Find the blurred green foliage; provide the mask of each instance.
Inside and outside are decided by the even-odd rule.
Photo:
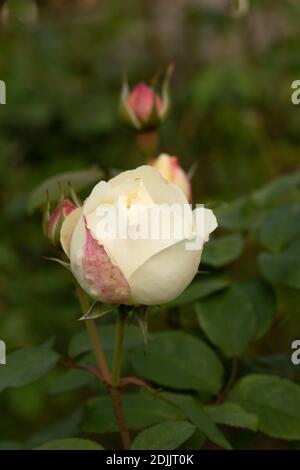
[[[285,448],[300,445],[300,421],[295,415],[300,406],[299,387],[285,379],[300,381],[300,369],[290,364],[291,341],[300,336],[299,190],[300,108],[291,103],[291,83],[300,77],[300,4],[292,0],[253,0],[248,14],[237,19],[224,7],[209,6],[209,2],[198,2],[122,1],[69,5],[36,9],[34,2],[23,0],[27,5],[9,0],[6,6],[9,13],[1,28],[0,79],[7,83],[7,104],[0,107],[0,167],[2,216],[0,250],[0,338],[6,342],[9,352],[25,347],[29,358],[49,347],[44,373],[56,362],[56,351],[60,353],[59,367],[42,376],[29,359],[28,373],[18,366],[18,352],[11,352],[6,366],[1,366],[0,443],[1,448],[36,448],[51,440],[49,448],[72,446],[91,448],[97,444],[64,440],[100,432],[102,445],[108,449],[120,445],[117,437],[108,433],[115,432],[103,387],[85,372],[66,369],[64,359],[84,336],[83,325],[75,321],[80,315],[69,273],[42,257],[57,255],[42,237],[41,213],[27,214],[31,193],[43,180],[62,172],[100,167],[108,177],[118,170],[132,168],[144,162],[135,145],[135,135],[121,126],[117,114],[117,106],[123,72],[127,71],[130,83],[150,79],[170,62],[175,62],[172,113],[160,132],[159,150],[178,156],[187,171],[195,161],[198,165],[193,181],[194,201],[206,203],[216,210],[220,226],[219,236],[208,245],[203,258],[205,274],[200,273],[190,288],[178,299],[151,316],[149,327],[156,341],[150,341],[146,364],[139,342],[126,349],[123,367],[158,385],[171,390],[167,403],[141,393],[137,396],[125,395],[125,412],[134,431],[153,425],[134,440],[134,448],[154,445],[158,434],[166,447],[210,446],[204,438],[224,448]],[[211,395],[217,395],[230,376],[232,356],[239,356],[237,377],[245,375],[229,395],[231,401],[216,408]],[[157,347],[174,358],[174,363],[157,362]],[[112,348],[112,317],[106,319],[108,350]],[[154,412],[143,421],[142,411],[146,406]],[[234,426],[247,429],[242,435],[234,431]],[[173,391],[193,391],[188,397]],[[224,425],[225,438],[215,424]],[[159,332],[181,328],[186,332]],[[54,346],[44,341],[55,337]],[[161,423],[160,414],[168,419],[167,423]],[[274,407],[269,411],[268,405],[274,398]],[[199,359],[199,369],[192,362]],[[166,440],[171,432],[173,441]],[[80,194],[86,196],[87,187]],[[210,367],[210,375],[203,372]]]

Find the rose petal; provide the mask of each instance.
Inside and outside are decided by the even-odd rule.
[[[142,82],[139,82],[134,88],[130,94],[128,98],[128,103],[129,107],[133,110],[138,119],[145,121],[150,117],[153,107],[155,101],[156,108],[159,113],[162,108],[162,101],[159,95],[155,94],[153,89]]]
[[[60,241],[63,249],[67,256],[70,258],[70,249],[72,236],[77,223],[82,213],[82,208],[80,207],[71,212],[66,218],[62,225],[60,235]]]
[[[118,266],[113,263],[103,247],[93,237],[90,231],[87,227],[83,217],[82,217],[76,227],[74,239],[71,244],[71,265],[72,271],[82,288],[88,292],[93,297],[101,301],[111,303],[128,303],[130,300],[130,288],[128,283]]]
[[[178,296],[190,283],[196,274],[199,266],[202,251],[187,251],[185,245],[186,241],[182,240],[176,244],[158,253],[149,259],[133,273],[129,280],[129,284],[131,289],[133,303],[142,303],[146,305],[158,305],[168,302]]]

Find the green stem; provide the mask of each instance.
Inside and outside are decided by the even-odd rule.
[[[98,362],[99,367],[103,381],[107,384],[110,384],[111,380],[111,374],[106,361],[97,332],[96,326],[94,320],[87,320],[86,323],[87,328]]]
[[[158,132],[157,130],[154,130],[150,131],[138,132],[136,135],[136,145],[138,149],[141,153],[143,157],[146,161],[150,159],[154,158],[158,144]]]
[[[119,308],[116,327],[115,345],[113,365],[112,372],[112,386],[116,388],[120,385],[120,377],[121,365],[123,345],[124,334],[126,318],[126,314]]]
[[[125,450],[130,448],[131,444],[129,433],[127,428],[125,419],[122,407],[121,395],[119,389],[114,387],[111,387],[110,392],[110,394],[112,401],[115,415],[118,423],[120,434],[122,441],[123,447]]]
[[[124,329],[125,317],[124,312],[120,312],[118,318],[117,329],[116,347],[114,365],[114,376],[116,379],[112,381],[111,373],[107,364],[106,360],[98,334],[94,320],[86,320],[86,324],[88,332],[97,360],[102,379],[107,388],[111,398],[115,415],[117,420],[124,449],[130,448],[130,438],[123,412],[120,392],[118,388],[119,383],[122,348]],[[78,284],[76,287],[82,311],[84,315],[89,309],[90,303],[87,295]]]
[[[129,434],[122,409],[121,395],[119,390],[121,365],[123,345],[124,333],[126,318],[126,313],[121,305],[118,310],[118,314],[116,327],[115,346],[113,364],[112,373],[111,388],[110,392],[114,407],[115,412],[118,422],[123,444],[124,449],[130,448],[130,438]]]
[[[94,320],[86,320],[86,325],[89,336],[97,359],[98,365],[101,375],[102,379],[105,384],[111,384],[111,374],[108,366],[106,360],[99,337],[97,332],[96,325]],[[80,286],[77,286],[77,291],[81,307],[81,308],[84,315],[89,309],[90,305],[89,299],[87,295]]]

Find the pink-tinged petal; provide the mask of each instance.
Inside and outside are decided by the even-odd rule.
[[[56,207],[56,208],[52,213],[50,216],[48,223],[48,233],[51,234],[54,232],[56,225],[58,222],[61,216],[61,207],[60,205]]]
[[[62,214],[64,218],[68,216],[76,207],[74,205],[70,200],[66,199],[64,199],[54,210],[51,215],[48,223],[48,227],[51,232],[53,228],[56,224],[57,224]]]
[[[149,161],[149,166],[150,165],[157,169],[163,178],[170,183],[174,183],[181,188],[190,203],[192,199],[192,192],[191,183],[187,175],[180,165],[177,157],[165,154],[161,154],[160,156],[153,160]]]
[[[137,117],[139,119],[143,121],[147,121],[151,114],[153,109],[154,103],[158,113],[162,110],[163,105],[161,98],[155,94],[153,89],[142,82],[141,82],[135,86],[135,87],[128,97],[128,103],[130,107]]]
[[[64,216],[67,217],[76,207],[69,199],[65,199],[62,204],[63,212]]]
[[[63,201],[59,203],[50,216],[47,227],[47,234],[50,241],[56,245],[60,245],[60,233],[61,227],[64,221],[69,214],[76,208],[74,204],[68,199],[64,199]]]
[[[187,175],[183,169],[181,167],[178,161],[177,157],[171,157],[171,181],[178,185],[184,192],[189,202],[191,202],[192,198],[191,182],[190,181]]]
[[[96,241],[91,234],[90,230],[86,226],[86,239],[82,263],[82,267],[85,280],[88,282],[92,294],[99,299],[109,303],[127,303],[130,297],[131,291],[128,283],[118,266],[114,265],[110,259],[103,246]]]

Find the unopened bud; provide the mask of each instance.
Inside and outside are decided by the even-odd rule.
[[[127,81],[124,81],[120,100],[120,115],[123,122],[135,130],[140,131],[155,129],[165,120],[170,107],[169,84],[173,68],[174,67],[169,67],[162,85],[162,89],[161,94],[157,93],[153,87],[149,86],[143,82],[138,83],[131,92],[130,90]]]
[[[149,161],[149,164],[158,170],[164,179],[175,184],[180,187],[185,194],[189,202],[190,202],[192,198],[192,194],[191,183],[188,176],[185,172],[180,165],[177,157],[165,154],[161,154],[155,159]]]
[[[57,206],[51,214],[49,210],[47,210],[46,220],[44,222],[44,228],[45,234],[52,244],[56,246],[60,246],[60,235],[61,227],[63,223],[66,218],[76,207],[69,199],[63,199]]]

